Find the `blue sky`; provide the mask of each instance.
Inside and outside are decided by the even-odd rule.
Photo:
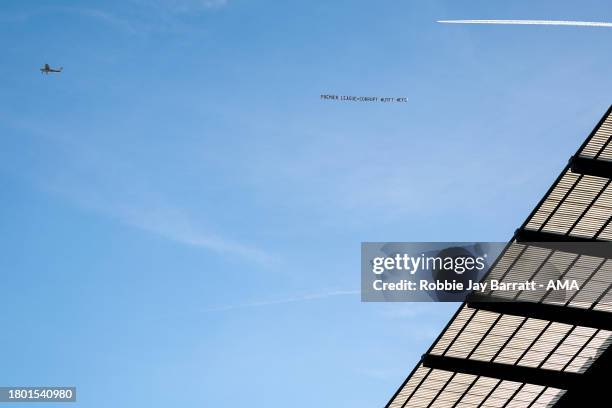
[[[71,407],[362,407],[383,406],[458,306],[454,304],[369,304],[358,301],[360,241],[507,241],[612,101],[610,28],[439,25],[436,19],[539,19],[612,21],[612,7],[605,1],[373,1],[258,1],[235,0],[3,1],[0,7],[0,207],[1,278],[0,385],[77,385],[79,401]],[[318,100],[321,93],[409,97],[406,104],[341,103]],[[61,75],[42,76],[38,69],[43,63],[65,67]]]

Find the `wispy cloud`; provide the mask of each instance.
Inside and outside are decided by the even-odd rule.
[[[263,264],[269,264],[275,262],[275,257],[263,250],[228,239],[205,231],[197,226],[197,222],[190,220],[185,212],[178,209],[148,208],[116,208],[112,215],[118,218],[124,223],[161,236],[179,243],[195,247],[205,248],[219,254],[234,255]]]
[[[93,8],[58,6],[48,6],[29,9],[28,11],[8,12],[4,12],[0,14],[0,21],[16,23],[22,23],[39,16],[50,14],[71,14],[80,17],[89,18],[131,33],[135,33],[139,31],[137,27],[129,20],[107,11]]]
[[[185,210],[167,201],[158,193],[153,193],[135,188],[139,184],[136,180],[128,182],[127,186],[132,186],[132,191],[128,193],[123,190],[119,183],[115,184],[116,190],[106,188],[103,183],[97,185],[95,189],[89,188],[87,184],[78,179],[62,174],[44,181],[38,185],[45,190],[64,197],[81,207],[107,216],[123,224],[140,229],[181,244],[209,250],[218,254],[235,256],[265,265],[273,264],[277,258],[261,249],[220,236],[211,232]],[[76,167],[68,167],[78,174],[84,171]]]
[[[228,0],[158,0],[151,2],[146,2],[155,5],[159,8],[162,8],[175,13],[190,13],[199,12],[211,9],[223,7],[228,4]]]
[[[180,17],[200,14],[221,9],[228,5],[229,0],[130,0],[129,2],[137,8],[143,14],[149,14],[147,18],[155,17],[159,22],[164,23],[174,22],[175,19]]]
[[[145,34],[155,31],[177,31],[186,29],[191,26],[183,22],[182,17],[222,8],[228,4],[228,0],[131,0],[133,7],[124,7],[111,11],[106,9],[74,6],[46,6],[11,12],[0,12],[0,22],[13,23],[23,23],[36,17],[51,14],[66,14],[81,18],[86,18],[97,21],[110,27],[132,34]]]
[[[309,294],[278,299],[266,300],[231,305],[227,305],[209,308],[204,310],[204,312],[221,312],[239,309],[244,309],[278,305],[292,303],[296,303],[334,297],[345,296],[353,296],[361,294],[359,290],[339,290],[337,291],[332,291]]]
[[[151,182],[150,177],[129,159],[124,158],[117,152],[110,152],[101,147],[96,148],[83,144],[62,129],[49,127],[40,127],[32,123],[8,118],[0,113],[0,118],[11,127],[36,137],[39,144],[45,147],[58,165],[48,168],[29,168],[23,172],[15,173],[20,177],[27,177],[38,189],[62,198],[80,208],[103,215],[122,224],[140,229],[178,243],[208,250],[218,254],[237,257],[268,266],[278,261],[278,257],[260,248],[215,233],[216,228],[209,225],[210,220],[205,216],[199,216],[191,210],[180,205],[168,197],[159,186]]]
[[[119,17],[117,15],[101,10],[97,9],[85,8],[64,8],[63,10],[67,12],[72,12],[88,17],[92,18],[116,27],[133,33],[138,32],[138,30],[131,21],[127,19]]]
[[[506,25],[537,25],[560,26],[576,26],[599,27],[612,27],[612,23],[608,22],[575,21],[555,20],[438,20],[437,23],[450,24],[483,24]]]

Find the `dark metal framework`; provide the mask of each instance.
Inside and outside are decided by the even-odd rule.
[[[544,369],[498,363],[485,362],[473,359],[465,359],[427,354],[420,360],[424,367],[433,368],[443,370],[483,376],[504,380],[508,380],[564,389],[569,387],[580,378],[580,374]]]
[[[612,333],[612,313],[596,310],[538,302],[511,302],[493,299],[484,296],[472,295],[467,300],[466,305],[470,308],[511,315],[558,322],[574,326],[580,326],[611,331]]]
[[[599,406],[607,397],[606,380],[612,369],[612,253],[605,248],[593,250],[581,244],[576,251],[562,251],[548,243],[557,242],[612,242],[612,105],[548,191],[510,241],[485,278],[503,281],[531,280],[554,275],[564,279],[573,279],[580,283],[580,289],[569,293],[561,299],[550,291],[488,291],[483,298],[471,297],[460,308],[406,380],[387,404],[387,408],[422,407],[552,407]],[[492,297],[506,302],[485,302]],[[558,266],[556,271],[549,270],[551,262]]]

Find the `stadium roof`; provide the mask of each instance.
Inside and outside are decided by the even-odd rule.
[[[550,291],[489,291],[483,295],[469,297],[461,307],[387,405],[388,408],[419,407],[570,407],[581,406],[605,397],[607,377],[612,369],[612,258],[612,252],[588,250],[593,247],[583,244],[559,248],[551,244],[556,242],[579,243],[612,242],[612,111],[611,107],[506,247],[484,280],[515,281],[555,276],[561,279],[576,279],[581,289],[569,291],[561,298]],[[512,302],[486,302],[491,297]],[[549,270],[551,264],[556,266],[554,271]]]

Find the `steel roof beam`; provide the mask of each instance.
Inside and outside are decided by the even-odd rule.
[[[517,243],[526,245],[582,255],[586,255],[603,258],[612,258],[612,241],[605,241],[592,238],[578,237],[524,229],[518,229],[515,233],[514,238]]]
[[[611,161],[595,159],[578,156],[573,156],[570,160],[570,170],[574,173],[607,178],[612,178],[612,163]]]
[[[558,243],[575,242],[579,243],[588,242],[608,242],[592,238],[566,235],[520,228],[515,231],[514,238],[517,242],[524,243],[541,243],[545,242]]]
[[[447,371],[489,377],[498,379],[546,386],[566,390],[570,388],[580,380],[580,374],[514,365],[451,357],[430,354],[426,354],[422,356],[421,362],[425,367]]]
[[[572,325],[612,331],[612,313],[602,311],[550,304],[543,303],[510,301],[501,299],[497,300],[493,298],[477,294],[471,294],[466,300],[467,306],[474,309],[483,310],[504,314],[539,319]]]

